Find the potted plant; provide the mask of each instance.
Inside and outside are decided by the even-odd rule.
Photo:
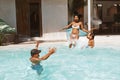
[[[2,45],[2,43],[10,42],[14,40],[16,31],[15,28],[13,28],[7,24],[1,19],[0,20],[0,45]]]
[[[0,34],[0,46],[1,46],[3,41],[5,37],[5,36],[1,31]]]

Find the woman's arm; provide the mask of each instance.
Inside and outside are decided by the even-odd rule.
[[[70,23],[70,24],[61,29],[62,30],[64,30],[70,28],[72,26],[73,22]]]
[[[80,22],[80,28],[85,32],[89,33],[89,31],[85,29],[82,22]]]

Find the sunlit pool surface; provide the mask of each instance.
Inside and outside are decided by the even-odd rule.
[[[0,50],[0,80],[120,80],[120,48],[108,47],[96,47],[92,49],[88,49],[90,48],[79,50],[81,49],[69,49],[68,46],[62,45],[56,45],[57,49],[56,53],[51,56],[45,61],[41,62],[42,68],[43,66],[43,71],[39,75],[36,71],[36,70],[31,69],[31,64],[29,61],[30,53],[30,49],[31,51],[32,47],[22,48],[16,48],[18,47],[7,49],[8,50],[4,49]],[[48,52],[48,47],[43,46],[43,47],[38,48],[42,50],[41,55],[43,55]]]

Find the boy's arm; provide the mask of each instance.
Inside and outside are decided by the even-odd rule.
[[[35,49],[38,49],[39,43],[41,42],[37,41],[36,44]]]
[[[53,49],[50,49],[48,53],[42,57],[38,59],[42,60],[45,60],[51,55],[55,52],[55,48],[51,48]]]

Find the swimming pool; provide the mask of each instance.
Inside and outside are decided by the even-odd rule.
[[[42,73],[39,76],[35,70],[31,69],[31,63],[29,62],[30,52],[30,51],[33,47],[34,46],[28,47],[22,47],[18,48],[14,47],[6,49],[1,49],[0,52],[0,80],[120,80],[120,48],[106,47],[96,47],[92,49],[88,49],[90,48],[79,50],[81,49],[69,49],[68,46],[62,45],[56,45],[54,46],[58,48],[57,49],[56,53],[51,56],[45,61],[41,62],[43,69]],[[41,55],[43,55],[47,52],[48,48],[49,47],[44,46],[40,46],[42,47],[38,48],[42,50]]]

